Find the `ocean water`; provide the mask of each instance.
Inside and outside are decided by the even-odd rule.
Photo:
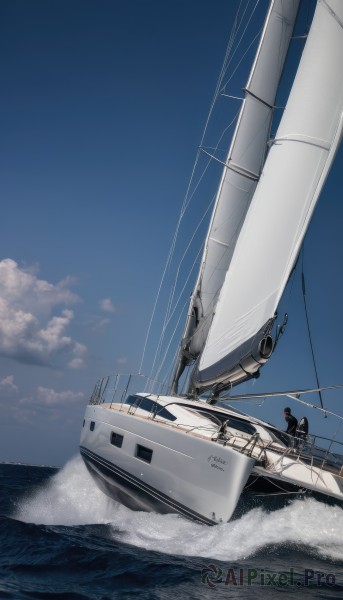
[[[162,600],[173,597],[194,599],[290,597],[343,598],[343,508],[324,504],[314,499],[293,497],[253,503],[244,497],[232,522],[212,527],[191,522],[175,515],[160,515],[153,513],[133,512],[103,495],[96,487],[79,457],[75,457],[61,469],[0,463],[0,598],[19,599],[107,600],[130,598]]]

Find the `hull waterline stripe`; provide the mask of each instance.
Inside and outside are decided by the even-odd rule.
[[[115,483],[115,476],[128,482],[133,487],[143,492],[151,498],[169,507],[174,512],[176,512],[190,519],[209,525],[215,525],[217,522],[201,515],[159,491],[155,488],[145,483],[142,483],[139,479],[107,460],[84,447],[80,445],[80,452],[84,460],[92,463],[108,475]]]

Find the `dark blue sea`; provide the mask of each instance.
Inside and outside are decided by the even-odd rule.
[[[173,598],[209,599],[228,598],[290,598],[299,593],[300,597],[343,598],[343,508],[323,504],[312,498],[290,498],[254,501],[243,498],[233,520],[227,524],[211,527],[191,522],[175,515],[134,512],[110,500],[96,488],[80,458],[76,457],[61,469],[0,463],[0,598],[56,600],[108,600],[131,598],[158,600]]]

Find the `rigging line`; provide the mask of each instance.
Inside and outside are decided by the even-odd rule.
[[[232,396],[223,397],[226,400],[236,400],[254,398],[260,398],[277,397],[288,396],[293,395],[293,396],[305,394],[318,392],[319,390],[318,388],[311,388],[309,389],[299,390],[295,390],[280,392],[270,392],[250,394],[243,394]],[[339,389],[343,389],[343,385],[338,385],[327,386],[319,388],[322,392],[324,390]],[[314,407],[319,408],[318,405]],[[222,400],[222,398],[219,399]]]
[[[308,333],[311,351],[312,357],[315,373],[317,385],[318,389],[319,387],[318,393],[320,401],[321,407],[324,408],[323,403],[318,374],[312,339],[307,307],[306,294],[305,278],[304,269],[304,245],[302,251],[302,271],[301,275],[302,279],[302,289],[304,305]]]
[[[241,41],[241,39],[231,57],[230,55],[233,45],[248,6],[247,4],[240,21],[237,26],[238,16],[243,0],[241,1],[237,11],[234,22],[229,39],[224,59],[210,108],[206,121],[199,146],[203,145],[209,122],[222,85],[223,78],[234,55]],[[184,209],[185,211],[188,205],[187,200],[195,168],[194,167],[186,194],[184,205]],[[253,15],[260,0],[257,0],[252,13]],[[244,34],[247,28],[246,25],[244,32]],[[224,133],[223,133],[220,139],[222,139]],[[248,24],[251,19],[251,15]],[[199,157],[198,153],[197,160]]]
[[[148,342],[152,325],[155,315],[162,288],[166,275],[168,269],[172,259],[181,223],[190,201],[194,193],[189,197],[190,188],[194,177],[200,154],[200,150],[198,149],[184,200],[181,209],[178,222],[176,228],[172,242],[157,293],[155,301],[149,323],[144,343],[142,355],[139,370],[141,373],[144,361]],[[218,91],[220,88],[225,73],[227,69],[226,65],[235,39],[238,16],[238,11],[237,11],[234,23],[230,35],[224,60],[210,109],[205,125],[201,139],[200,145],[202,145],[207,131],[209,121],[212,114],[215,103],[218,97]],[[209,165],[211,161],[209,161],[207,166]]]
[[[224,73],[223,74],[223,78],[227,71],[233,59],[241,44],[245,34],[259,3],[259,0],[257,0],[248,20],[243,31],[239,40],[228,62]],[[238,63],[228,81],[230,81],[237,70],[239,66],[249,50],[261,33],[261,29],[254,37]],[[242,23],[246,11],[249,5],[247,5],[245,10],[242,16],[241,21]],[[228,82],[224,83],[224,87],[226,86]],[[238,35],[238,29],[237,32]]]
[[[297,402],[325,413],[336,417],[343,420],[343,416],[328,410],[324,407],[322,408],[317,405],[301,400],[298,396],[302,394],[312,393],[320,391],[317,389],[307,389],[309,390],[304,390],[285,392],[274,392],[258,394],[249,394],[243,395],[231,396],[220,398],[220,402],[233,401],[238,401],[244,399],[261,398],[265,399],[273,397],[282,397],[286,396]],[[338,389],[342,389],[343,385],[338,385],[336,386],[330,386],[322,387],[321,390]]]
[[[179,353],[179,347],[177,347],[175,351],[170,365],[169,372],[167,372],[165,379],[166,381],[167,379],[166,384],[168,388],[168,392],[169,394],[172,387],[173,377],[176,367],[178,359]],[[178,395],[179,396],[183,394],[184,388],[184,382],[182,388],[181,393],[179,389],[177,396]],[[187,371],[188,373],[189,366],[185,366],[185,372]]]
[[[176,277],[174,284],[174,289],[175,289],[179,274],[181,263],[184,259],[195,236],[195,235],[209,210],[214,203],[216,195],[214,196],[211,201],[201,219],[198,224],[196,229],[183,255],[177,272]],[[209,155],[210,157],[193,191],[189,199],[189,201],[193,198],[202,180],[205,175],[208,168],[212,161],[216,158]],[[214,150],[217,150],[226,132],[231,128],[237,117],[239,113],[237,113],[228,125],[224,129],[220,137]],[[173,299],[174,290],[171,293],[171,298]],[[170,309],[168,305],[167,310],[167,316]],[[201,151],[201,148],[198,150]],[[169,304],[171,304],[172,300],[171,301]]]
[[[218,150],[219,145],[227,132],[234,124],[237,120],[240,110],[238,110],[234,116],[228,124],[223,130],[218,140],[216,145],[212,149],[214,152]],[[208,154],[209,158],[205,167],[202,173],[197,182],[196,186],[189,197],[188,204],[192,199],[200,184],[209,166],[213,160],[217,160],[212,155]],[[198,146],[198,151],[199,157],[203,154],[202,145]],[[229,153],[230,148],[227,152]]]
[[[191,176],[186,193],[186,195],[181,210],[179,218],[168,255],[167,260],[162,275],[149,323],[142,354],[139,370],[140,373],[142,371],[145,355],[148,342],[152,325],[155,315],[161,292],[164,281],[174,253],[176,243],[182,220],[187,208],[212,161],[211,157],[208,161],[191,195],[189,195],[191,186],[201,152],[199,148],[198,149],[196,159],[193,167]]]
[[[169,314],[167,319],[165,322],[165,326],[163,329],[163,331],[167,328],[171,320],[174,315],[179,303],[181,300],[186,287],[188,283],[194,268],[197,262],[198,262],[199,256],[203,249],[203,246],[201,246],[198,251],[191,268],[189,271],[188,275],[182,288],[177,299],[173,308]]]
[[[188,300],[187,300],[184,305],[182,311],[180,311],[180,315],[173,332],[170,338],[169,343],[166,348],[163,358],[160,364],[159,368],[156,373],[156,378],[159,377],[160,373],[162,369],[168,353],[170,347],[172,343],[177,330],[183,314],[184,309],[186,308],[188,304]]]
[[[183,262],[196,235],[200,227],[208,213],[214,202],[214,196],[211,202],[206,209],[201,218],[181,258],[174,281],[170,297],[170,301],[168,307],[165,322],[167,326],[175,311],[177,307],[179,300],[176,303],[172,312],[170,313],[171,310],[177,283],[179,278],[180,270]],[[196,255],[195,261],[198,259],[199,255],[203,248],[203,244],[202,244]],[[179,299],[190,277],[190,272],[180,294]],[[192,268],[192,270],[194,266],[194,262]]]
[[[206,210],[198,224],[188,245],[181,259],[175,278],[173,286],[171,290],[165,316],[160,341],[163,336],[168,325],[177,307],[179,300],[177,302],[172,311],[172,308],[175,290],[180,271],[181,265],[194,238],[211,205],[211,203]],[[182,291],[179,297],[179,299],[189,279],[193,270],[194,265],[197,260],[202,248],[200,248],[194,261],[191,270],[190,270],[186,281]]]
[[[164,280],[167,272],[172,260],[179,231],[183,217],[189,204],[202,180],[211,162],[211,159],[209,159],[190,197],[189,195],[191,183],[192,183],[198,162],[201,153],[199,147],[198,149],[196,159],[192,171],[185,198],[183,203],[171,245],[161,279],[155,301],[149,323],[143,349],[139,372],[142,371],[145,354],[152,325],[155,315]]]
[[[169,252],[165,266],[159,286],[155,301],[150,319],[146,336],[143,348],[142,356],[139,368],[139,373],[142,373],[143,364],[148,341],[150,334],[152,323],[154,319],[157,306],[162,288],[165,277],[170,263],[173,251],[173,247],[175,246],[176,238],[180,222],[178,222],[177,229],[174,235],[174,238],[172,242],[172,245]]]
[[[324,468],[324,465],[327,460],[328,455],[332,453],[331,449],[334,443],[335,444],[340,444],[341,446],[341,443],[334,439],[338,436],[337,435],[339,430],[342,425],[342,421],[341,419],[336,430],[330,441],[330,443],[327,448],[325,454],[320,470],[320,476]],[[318,473],[318,477],[319,479],[319,475]]]
[[[153,364],[151,368],[151,372],[152,374],[158,359],[158,355],[161,350],[164,340],[165,333],[168,325],[176,309],[176,305],[167,323],[165,321],[160,337],[155,354]],[[177,305],[181,299],[184,290],[190,277],[197,262],[202,248],[200,248],[194,260],[187,279],[181,292],[178,300]],[[188,298],[183,308],[180,312],[180,316],[178,322],[180,321],[184,309],[188,302]]]
[[[171,383],[172,375],[174,370],[174,366],[176,362],[177,357],[179,348],[177,348],[174,353],[174,355],[171,361],[171,368],[167,371],[163,380],[163,382],[167,390],[169,391],[171,387]]]
[[[245,9],[241,18],[240,22],[238,24],[238,17],[239,13],[243,0],[241,0],[240,4],[237,11],[230,35],[223,63],[217,83],[211,105],[209,113],[206,121],[203,133],[201,138],[200,145],[202,145],[205,137],[210,119],[216,102],[222,85],[223,79],[230,63],[232,59],[231,53],[235,39],[237,35],[247,9],[247,4]],[[235,54],[236,50],[232,53]],[[257,0],[258,4],[259,0]]]
[[[236,33],[235,34],[236,23],[238,19],[238,14],[241,6],[239,6],[232,29],[226,51],[223,63],[213,97],[208,116],[207,117],[204,128],[201,138],[199,146],[203,145],[207,131],[209,122],[222,85],[223,78],[228,67],[228,63],[231,50],[235,39]],[[196,165],[199,158],[200,152],[198,148],[198,152],[196,162],[194,166],[190,181],[187,190],[182,210],[183,210],[183,215],[190,201],[194,194],[194,191],[189,199],[190,188],[193,178],[195,170]],[[221,139],[218,141],[217,148],[226,130],[230,127],[234,120],[234,118],[230,125],[225,129],[220,138]],[[240,24],[239,24],[236,31],[238,31]],[[242,4],[242,0],[241,1],[240,5]],[[243,15],[244,17],[245,10]],[[259,0],[257,0],[258,4]]]
[[[184,200],[179,217],[167,258],[166,263],[164,268],[154,304],[148,327],[143,349],[139,370],[140,373],[142,371],[145,355],[148,342],[152,325],[155,315],[161,292],[165,277],[172,260],[179,231],[182,219],[189,203],[195,192],[195,190],[194,191],[187,204],[185,205],[189,192],[190,186],[192,182],[198,161],[200,155],[200,151],[198,148],[196,159],[193,168],[185,199]],[[199,181],[195,189],[198,189],[197,188],[211,161],[209,160]]]
[[[171,263],[173,253],[175,248],[175,244],[173,250],[173,251],[169,253],[170,257],[168,256],[169,263],[167,264],[164,272],[162,278],[161,282],[150,323],[146,339],[141,362],[140,371],[141,371],[146,349],[147,344],[151,328],[152,323],[156,310],[157,304],[163,283],[166,272]],[[195,194],[202,180],[205,175],[207,170],[213,159],[214,158],[210,157],[193,191],[189,199],[189,203]],[[217,143],[216,150],[226,132],[234,123],[237,117],[238,113],[235,116],[223,131]],[[198,228],[206,215],[209,209],[213,203],[213,198],[212,200],[198,225]],[[169,303],[166,310],[166,315],[168,315]],[[200,155],[200,148],[198,151]],[[179,222],[181,224],[181,218]]]
[[[152,325],[155,315],[163,284],[166,274],[171,263],[182,219],[187,208],[198,188],[207,170],[213,159],[211,157],[207,162],[207,163],[191,195],[188,199],[188,203],[185,207],[183,212],[179,218],[167,259],[158,290],[150,319],[148,328],[143,349],[139,372],[143,371],[142,370],[144,359]],[[187,195],[189,194],[189,189],[194,176],[198,159],[201,153],[199,148],[198,153],[195,164],[194,164],[192,173],[188,188]],[[217,144],[219,144],[225,132],[233,123],[234,119],[231,122],[223,132]]]
[[[230,76],[224,84],[222,88],[221,87],[221,92],[223,92],[226,88],[226,87],[232,79],[246,55],[254,44],[260,35],[260,30],[254,37],[243,55],[239,61],[235,68],[231,73]]]
[[[214,94],[212,100],[209,112],[205,124],[199,146],[203,145],[204,141],[207,131],[209,122],[212,115],[215,104],[218,98],[219,93],[225,73],[227,70],[229,58],[235,40],[236,32],[236,28],[239,29],[240,23],[237,28],[239,10],[243,0],[241,0],[240,5],[236,14],[233,26],[230,35],[225,54],[223,63],[216,86]],[[190,188],[192,181],[196,165],[195,163],[192,173],[190,181],[187,189],[185,198],[184,203],[182,208],[183,214],[186,209],[188,205],[189,201],[187,202],[189,194]],[[197,163],[200,154],[198,149],[198,151],[196,162]]]
[[[292,395],[287,396],[298,402],[302,404],[310,407],[320,411],[320,412],[324,412],[325,416],[329,414],[338,418],[339,419],[343,420],[343,416],[328,410],[323,407],[324,408],[322,408],[317,405],[312,404],[298,398]],[[343,387],[341,386],[332,386],[335,387]],[[325,389],[327,388],[323,388],[321,389]]]
[[[340,420],[338,424],[337,428],[332,437],[330,447],[332,443],[337,444],[341,444],[341,442],[337,441],[337,437],[340,429],[343,423],[343,420]]]
[[[186,196],[187,196],[187,203],[184,208],[182,216],[183,217],[200,184],[213,160],[214,160],[212,156],[210,156],[191,194],[190,193],[190,187],[194,177],[194,175],[199,158],[202,156],[201,143],[197,151],[198,152],[197,157],[197,162],[194,166],[188,188]],[[240,112],[238,111],[228,125],[224,129],[221,134],[216,145],[213,149],[214,151],[218,150],[218,147],[227,131],[232,127],[236,120]]]

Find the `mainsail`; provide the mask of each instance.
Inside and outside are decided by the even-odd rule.
[[[238,237],[262,170],[267,151],[275,99],[298,9],[299,0],[273,0],[270,5],[253,66],[246,85],[244,99],[222,175],[206,240],[198,278],[192,295],[177,368],[174,378],[174,391],[176,391],[178,380],[185,366],[196,358],[203,349],[211,324],[216,303],[227,271],[230,264]]]
[[[343,40],[343,0],[319,0],[297,74],[285,110],[239,236],[221,291],[204,349],[193,375],[193,387],[199,389],[213,386],[224,387],[233,385],[254,375],[271,354],[273,346],[270,333],[278,304],[298,255],[314,209],[342,137],[343,113],[343,78],[342,74]]]

